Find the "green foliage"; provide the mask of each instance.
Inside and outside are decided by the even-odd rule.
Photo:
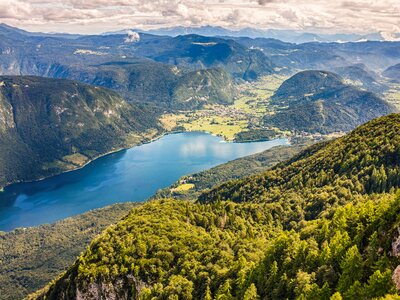
[[[88,212],[84,214],[63,220],[52,225],[43,225],[36,227],[15,230],[7,233],[0,234],[0,299],[6,299],[13,300],[22,298],[42,287],[73,263],[76,258],[87,246],[93,238],[100,233],[108,226],[116,222],[126,215],[132,208],[138,205],[137,203],[124,203],[122,204],[117,204]]]
[[[274,130],[268,129],[252,129],[250,130],[241,132],[236,134],[235,139],[236,142],[245,142],[264,141],[270,140],[277,137],[277,132]]]
[[[342,131],[347,132],[364,123],[370,120],[397,111],[394,107],[371,92],[367,92],[350,85],[344,83],[341,77],[333,73],[324,71],[304,71],[296,74],[284,82],[277,91],[272,98],[272,103],[283,108],[274,115],[265,117],[264,120],[267,125],[274,126],[284,130],[326,133]]]
[[[230,75],[220,68],[213,69],[199,70],[183,74],[177,81],[172,92],[172,96],[175,107],[185,108],[196,107],[211,103],[232,104],[234,99],[238,92]]]
[[[240,180],[228,182],[200,195],[200,202],[212,202],[224,200],[239,202],[244,202],[248,201],[268,203],[275,218],[282,220],[286,228],[298,227],[301,221],[314,219],[323,216],[329,216],[335,207],[340,206],[350,201],[355,201],[367,194],[393,191],[400,186],[400,137],[398,133],[400,129],[400,115],[395,114],[374,120],[358,128],[346,136],[330,142],[321,143],[310,147],[287,162],[279,164],[263,174],[251,176]]]
[[[164,200],[160,201],[152,201],[137,208],[115,226],[111,226],[93,242],[89,248],[62,278],[64,278],[51,287],[49,292],[50,298],[59,298],[63,289],[67,288],[69,293],[76,293],[76,288],[84,290],[91,283],[101,280],[112,281],[116,278],[130,274],[136,278],[136,286],[140,293],[140,282],[147,284],[144,299],[154,297],[165,299],[173,297],[186,300],[189,293],[196,299],[208,298],[212,295],[219,299],[231,299],[245,293],[247,288],[238,278],[242,277],[246,282],[246,275],[260,259],[266,246],[267,237],[274,232],[271,228],[277,228],[266,214],[259,213],[265,210],[261,204],[244,204],[224,203],[200,205],[184,201]],[[63,279],[73,283],[65,286]],[[252,295],[251,290],[247,294]]]
[[[218,183],[225,182],[234,179],[242,178],[246,176],[263,172],[280,162],[287,160],[296,154],[297,154],[309,144],[297,144],[289,146],[277,146],[260,153],[237,159],[201,172],[185,176],[171,186],[160,191],[153,197],[158,198],[167,198],[174,197],[182,199],[186,199],[195,200],[204,190],[212,188]],[[180,186],[182,181],[195,186],[189,190],[182,193],[177,192],[176,188]]]
[[[368,123],[340,139],[311,146],[285,163],[281,163],[265,173],[225,183],[202,195],[197,203],[172,200],[155,200],[135,209],[115,226],[110,227],[91,243],[88,249],[65,274],[38,296],[42,299],[67,299],[77,292],[89,295],[91,290],[109,283],[115,289],[112,293],[127,292],[125,286],[134,286],[137,293],[160,299],[211,298],[218,299],[364,299],[389,297],[397,292],[392,278],[393,270],[400,264],[400,260],[392,246],[393,240],[398,238],[398,227],[400,223],[400,195],[394,194],[399,186],[399,146],[400,115],[392,115]]]
[[[392,271],[400,262],[398,258],[390,257],[391,249],[391,242],[400,220],[400,198],[389,195],[380,197],[374,201],[369,200],[358,203],[350,203],[341,208],[337,209],[332,218],[328,219],[320,219],[308,222],[298,232],[290,231],[283,232],[269,245],[264,260],[250,275],[251,281],[255,284],[260,295],[269,299],[281,298],[329,299],[330,295],[337,292],[345,299],[361,299],[379,297],[395,292],[395,288],[391,278]],[[375,246],[374,235],[378,239],[379,249]],[[371,251],[375,255],[374,260],[370,259]]]
[[[2,76],[0,80],[0,121],[0,138],[0,187],[17,181],[33,180],[76,168],[100,155],[139,143],[147,139],[145,132],[151,129],[153,136],[157,131],[158,125],[157,114],[144,107],[128,103],[116,93],[103,88],[92,87],[72,81],[26,76]],[[71,154],[79,155],[83,160],[74,162],[71,158]]]

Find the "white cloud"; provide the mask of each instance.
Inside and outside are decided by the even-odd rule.
[[[124,40],[125,43],[134,43],[140,41],[140,35],[136,32],[130,30],[127,32],[127,36]]]
[[[393,37],[396,32],[400,32],[400,0],[340,0],[336,1],[328,0],[288,0],[284,1],[272,0],[155,0],[151,1],[139,0],[65,0],[61,1],[49,0],[0,0],[0,21],[31,30],[93,33],[126,28],[153,28],[158,27],[214,25],[237,28],[244,27],[297,29],[321,32],[351,32],[364,33],[376,31],[382,32],[388,38]]]

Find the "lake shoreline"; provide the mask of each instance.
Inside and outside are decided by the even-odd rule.
[[[99,160],[95,160],[86,168],[81,167],[76,173],[68,174],[69,171],[49,178],[35,181],[30,183],[12,185],[0,194],[0,198],[5,201],[4,207],[0,209],[1,220],[0,227],[2,231],[8,231],[20,227],[30,227],[59,220],[95,208],[99,208],[117,202],[140,202],[149,199],[159,190],[170,185],[184,175],[205,170],[238,158],[261,152],[275,146],[288,144],[287,139],[279,139],[271,142],[250,144],[246,143],[223,143],[223,139],[204,132],[165,132],[161,134],[152,131],[152,139],[148,134],[141,144],[152,144],[148,146],[132,147],[116,155],[111,155]],[[130,140],[137,145],[140,139]],[[162,141],[156,142],[163,137]]]
[[[88,161],[81,165],[71,169],[55,173],[52,175],[40,177],[41,178],[30,180],[21,180],[9,183],[3,186],[0,186],[0,193],[5,191],[6,188],[15,184],[26,183],[32,183],[37,182],[54,177],[60,175],[70,172],[76,171],[81,169],[85,167],[96,160],[105,156],[119,152],[125,150],[131,149],[131,148],[147,144],[157,140],[168,134],[169,133],[164,133],[160,135],[158,135],[154,138],[152,138],[148,141],[147,142],[145,138],[140,142],[136,144],[128,145],[128,146],[115,149],[99,155],[90,159],[88,159]]]
[[[141,142],[124,147],[109,151],[105,153],[99,155],[89,160],[80,166],[75,166],[77,167],[71,169],[58,172],[48,176],[44,176],[37,179],[27,180],[21,180],[13,182],[8,183],[2,187],[0,184],[0,193],[4,192],[6,188],[16,184],[28,183],[32,183],[41,181],[47,179],[70,172],[76,171],[81,169],[85,167],[96,160],[105,156],[116,153],[133,148],[139,146],[151,143],[160,139],[165,136],[173,134],[177,134],[191,132],[198,132],[210,134],[210,135],[222,138],[223,141],[227,143],[236,143],[238,144],[262,142],[270,141],[275,139],[288,138],[286,137],[277,137],[273,139],[265,140],[243,141],[228,140],[224,138],[224,136],[211,133],[207,131],[201,131],[195,130],[197,131],[167,131],[160,134],[156,135],[149,140],[143,139]]]

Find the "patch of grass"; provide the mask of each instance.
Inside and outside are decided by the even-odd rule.
[[[69,163],[73,164],[77,166],[81,166],[85,164],[89,159],[84,155],[79,153],[75,153],[75,154],[68,155],[63,157],[63,161],[65,161],[68,163]]]
[[[66,171],[74,169],[76,167],[74,164],[68,163],[64,161],[58,160],[56,160],[52,162],[46,162],[42,164],[42,169],[47,171],[50,170],[59,170]]]
[[[190,123],[184,124],[183,125],[187,131],[204,131],[209,132],[216,135],[224,137],[226,140],[230,141],[234,140],[235,135],[238,133],[246,130],[248,124],[246,120],[235,120],[234,118],[226,117],[213,116],[211,117],[201,117],[195,120]]]
[[[171,189],[171,192],[185,192],[194,188],[195,186],[194,184],[190,183],[185,183],[181,184],[176,187]]]
[[[176,114],[168,113],[170,114],[165,114],[161,116],[160,121],[164,128],[168,131],[172,131],[175,127],[179,126],[179,122],[180,123],[187,121],[187,117],[183,114]]]

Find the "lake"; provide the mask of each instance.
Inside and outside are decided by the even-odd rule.
[[[6,187],[4,192],[0,192],[0,230],[8,231],[18,227],[34,226],[55,221],[114,203],[132,201],[137,202],[144,201],[155,193],[158,189],[166,187],[178,180],[181,176],[207,169],[234,159],[260,152],[275,146],[288,144],[287,139],[279,139],[270,141],[249,143],[226,143],[221,138],[205,133],[190,132],[167,135],[153,142],[117,152],[97,159],[81,169],[69,172],[43,180],[30,183],[19,183]]]

